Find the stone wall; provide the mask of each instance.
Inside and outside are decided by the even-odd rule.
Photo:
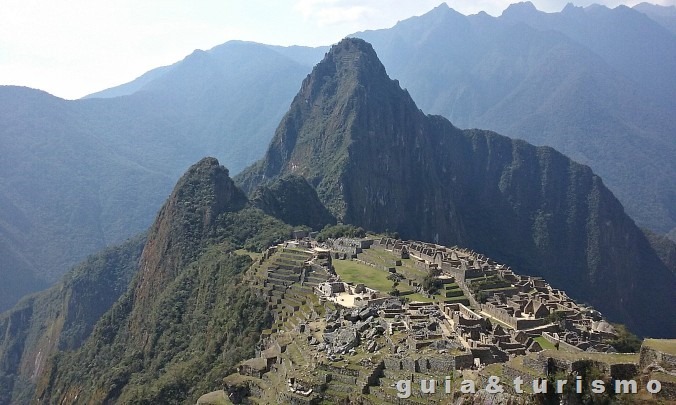
[[[293,405],[310,405],[319,404],[322,400],[315,396],[303,397],[299,395],[294,395],[289,392],[281,392],[278,399],[283,403]]]
[[[542,335],[546,340],[553,344],[559,343],[560,347],[563,348],[573,351],[581,352],[582,350],[579,348],[563,341],[555,338],[547,332],[543,332]]]
[[[345,375],[337,373],[331,373],[330,375],[329,373],[330,379],[330,381],[337,381],[346,384],[351,385],[355,385],[357,382],[358,377],[347,375]]]
[[[390,370],[410,372],[431,373],[447,373],[453,370],[458,370],[464,368],[470,368],[473,364],[473,355],[469,353],[459,355],[441,354],[430,356],[425,356],[418,359],[413,359],[408,357],[404,358],[399,358],[392,356],[388,356],[383,360],[384,368]]]
[[[637,364],[631,363],[624,363],[620,364],[611,364],[609,368],[610,374],[614,379],[623,380],[633,379],[639,372]]]
[[[537,374],[542,375],[546,375],[547,371],[547,358],[543,356],[537,356],[533,357],[529,356],[525,356],[523,360],[523,364],[527,367],[534,370]]]
[[[515,328],[518,330],[529,329],[544,325],[545,321],[544,317],[539,319],[517,319],[515,323]]]
[[[528,329],[544,325],[546,322],[544,318],[536,319],[518,319],[502,310],[489,303],[485,304],[481,304],[481,309],[485,312],[493,317],[517,330]],[[580,351],[576,347],[575,350]]]
[[[676,401],[676,382],[666,381],[661,378],[657,378],[653,375],[645,375],[641,378],[640,385],[645,388],[650,379],[656,379],[660,381],[661,385],[661,391],[655,394],[652,394],[653,398],[659,400],[672,401]],[[672,403],[671,401],[666,403]]]
[[[320,364],[318,367],[320,370],[341,375],[343,375],[357,377],[359,376],[359,371],[346,368],[336,367],[331,365],[325,364]]]
[[[652,364],[658,364],[666,370],[676,370],[676,356],[656,350],[656,349],[643,345],[640,350],[640,359],[639,364],[641,369],[645,368]]]
[[[525,395],[516,393],[513,382],[518,376],[523,381],[522,388],[526,386],[532,387],[532,381],[545,377],[545,374],[529,373],[523,370],[510,366],[509,363],[504,363],[502,370],[502,377],[501,379],[505,392],[512,394]],[[482,384],[485,385],[489,381],[482,379]]]
[[[472,354],[473,358],[478,358],[482,364],[490,364],[494,363],[493,359],[493,355],[489,347],[480,347],[478,348],[472,348]]]
[[[371,386],[377,385],[385,367],[385,364],[382,360],[372,371],[364,376],[368,385]]]

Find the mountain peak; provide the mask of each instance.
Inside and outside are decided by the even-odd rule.
[[[161,290],[166,283],[175,278],[182,268],[193,260],[204,244],[212,238],[216,231],[216,220],[220,214],[241,209],[247,204],[248,200],[242,191],[237,188],[229,175],[228,169],[220,165],[216,158],[207,157],[192,165],[179,180],[170,196],[161,209],[149,232],[148,241],[142,254],[139,280],[135,293],[137,301],[142,304],[149,300],[151,296]]]
[[[421,114],[407,92],[401,89],[397,81],[390,79],[371,45],[360,38],[345,38],[330,49],[303,82],[299,92],[279,126],[263,160],[240,175],[239,181],[244,189],[250,191],[276,177],[291,174],[305,177],[335,216],[342,218],[345,214],[345,205],[341,195],[335,188],[340,186],[339,178],[350,154],[355,153],[356,144],[360,141],[382,137],[381,144],[387,144],[393,137],[392,131],[382,131],[376,128],[384,117],[398,117]],[[326,165],[335,169],[328,172],[323,171]]]
[[[534,15],[539,12],[532,2],[528,1],[524,2],[516,3],[510,5],[503,11],[502,16],[505,17],[513,17],[517,16],[522,18]]]
[[[367,42],[359,38],[351,37],[347,37],[331,47],[321,62],[313,70],[313,75],[327,76],[336,75],[341,78],[362,81],[366,80],[374,75],[386,75],[385,69],[372,46]]]

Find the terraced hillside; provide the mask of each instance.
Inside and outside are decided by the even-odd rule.
[[[509,383],[518,375],[528,384],[550,374],[567,379],[579,366],[602,379],[637,378],[639,355],[597,351],[609,345],[597,340],[599,328],[590,329],[588,342],[571,340],[570,330],[547,320],[538,321],[542,310],[534,302],[551,295],[548,306],[559,309],[559,316],[583,323],[587,313],[565,300],[565,293],[552,288],[542,278],[516,275],[508,268],[480,254],[466,249],[385,238],[345,238],[320,241],[309,239],[290,241],[270,248],[255,259],[245,278],[266,300],[274,318],[271,328],[263,331],[254,357],[239,363],[236,371],[223,379],[224,389],[206,394],[198,400],[198,405],[249,403],[333,404],[337,403],[400,404],[446,404],[457,400],[526,403],[537,398],[528,386],[522,393],[510,390]],[[511,299],[531,297],[523,311],[533,310],[533,315],[519,315],[511,320],[501,315],[499,298],[512,293]],[[497,399],[484,389],[492,376],[500,378],[505,394]],[[641,390],[641,399],[651,399],[650,394]],[[433,391],[422,390],[430,384],[436,385]],[[596,353],[584,352],[590,345]],[[662,358],[661,354],[641,357]],[[401,385],[408,380],[408,388]]]
[[[313,287],[327,280],[330,275],[320,266],[311,262],[312,252],[301,249],[277,246],[268,250],[250,270],[249,279],[265,296],[269,307],[273,312],[275,319],[275,323],[271,329],[264,331],[264,334],[275,333],[286,328],[292,328],[303,322],[307,321],[313,311],[323,311],[317,307],[318,300],[313,293]]]

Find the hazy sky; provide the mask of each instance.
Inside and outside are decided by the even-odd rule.
[[[399,20],[424,13],[443,2],[439,0],[279,0],[275,1],[187,0],[0,0],[0,84],[22,85],[42,89],[60,97],[72,99],[132,80],[148,70],[178,61],[196,49],[207,49],[232,39],[246,40],[281,45],[326,45],[336,42],[347,35],[362,30],[391,27]],[[482,10],[497,17],[513,0],[450,0],[449,6],[464,14],[473,14]],[[569,0],[532,0],[538,9],[548,12],[560,11]],[[622,4],[631,6],[643,0],[579,0],[576,5],[585,6],[595,2],[612,7]],[[652,0],[655,4],[674,5],[676,0]]]

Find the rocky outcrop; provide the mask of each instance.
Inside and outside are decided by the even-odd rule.
[[[290,175],[276,180],[268,185],[259,187],[252,195],[251,200],[252,204],[270,215],[280,219],[286,223],[295,226],[304,225],[319,231],[326,225],[332,225],[337,222],[333,216],[320,201],[315,191],[303,177]]]

